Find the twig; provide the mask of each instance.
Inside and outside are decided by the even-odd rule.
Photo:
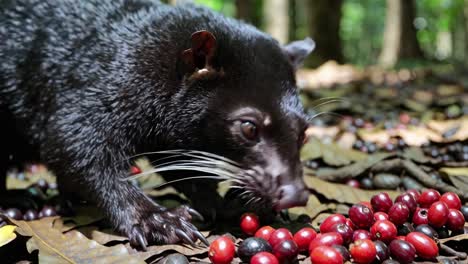
[[[465,259],[467,258],[467,254],[464,252],[459,252],[444,244],[439,244],[440,248],[440,249],[449,254],[453,256],[455,256],[461,259]]]

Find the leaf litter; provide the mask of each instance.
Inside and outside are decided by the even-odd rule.
[[[311,117],[324,112],[334,113],[321,115],[313,119],[307,133],[310,138],[300,153],[305,169],[304,180],[311,191],[307,206],[288,209],[287,218],[277,217],[271,226],[285,226],[294,231],[306,225],[317,228],[328,215],[335,213],[346,214],[352,204],[370,200],[373,195],[385,190],[393,199],[406,189],[418,189],[433,188],[443,192],[452,191],[460,195],[465,203],[468,198],[468,98],[465,76],[458,76],[460,83],[444,83],[433,71],[425,69],[386,71],[377,68],[357,69],[352,66],[329,63],[316,70],[303,70],[297,75],[302,97]],[[195,248],[185,245],[150,245],[147,252],[138,251],[130,247],[127,239],[111,229],[99,211],[94,206],[85,205],[75,208],[76,215],[72,217],[47,217],[33,221],[20,221],[4,218],[0,222],[0,251],[20,242],[30,255],[22,257],[26,260],[37,260],[41,263],[171,263],[167,258],[185,256],[189,262],[209,262],[206,248],[199,244]],[[153,174],[138,179],[140,187],[153,197],[162,199],[166,205],[175,206],[189,199],[172,187],[152,189],[164,182],[162,178]],[[35,169],[12,173],[7,180],[8,189],[26,189],[41,179],[55,185],[55,177],[39,164]],[[459,250],[467,247],[468,234],[461,234],[438,240],[441,245]],[[221,230],[228,232],[240,241],[243,236],[238,227],[224,226]],[[221,234],[215,230],[203,230],[210,242]],[[152,164],[142,158],[136,164],[144,170],[150,170]],[[352,179],[360,182],[360,189],[347,184]],[[310,263],[310,259],[302,256],[297,260],[301,263]],[[220,186],[219,190],[224,197],[228,186]],[[439,260],[457,258],[445,253]],[[48,190],[45,195],[54,196],[58,192]],[[237,257],[235,263],[241,262]]]

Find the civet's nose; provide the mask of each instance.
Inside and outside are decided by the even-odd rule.
[[[302,182],[299,183],[289,184],[280,187],[278,191],[278,202],[274,206],[277,211],[297,206],[305,206],[307,203],[309,195],[309,191],[307,190]]]

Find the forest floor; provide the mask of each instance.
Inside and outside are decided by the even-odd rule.
[[[368,201],[379,192],[387,192],[392,199],[409,189],[424,190],[429,188],[438,190],[442,194],[448,192],[456,193],[465,205],[468,201],[468,76],[459,73],[449,65],[432,68],[406,69],[387,71],[376,68],[358,69],[350,65],[341,66],[330,62],[315,70],[302,70],[298,75],[298,82],[305,105],[310,115],[314,117],[308,130],[309,140],[302,150],[301,155],[305,170],[304,180],[312,191],[307,206],[289,209],[287,213],[283,213],[271,226],[288,228],[293,233],[303,227],[309,226],[318,231],[323,220],[332,214],[339,213],[347,216],[352,205]],[[0,218],[0,258],[2,263],[15,263],[19,261],[49,263],[168,263],[208,262],[208,248],[199,243],[195,246],[179,245],[150,246],[146,252],[138,251],[129,246],[128,240],[112,231],[96,208],[87,205],[75,208],[76,215],[72,217],[53,216],[31,221],[16,220],[6,217]],[[8,177],[8,189],[27,189],[42,205],[49,204],[53,206],[57,193],[55,178],[41,164],[31,164],[25,170],[12,171]],[[465,230],[453,232],[444,227],[437,229],[438,236],[439,256],[431,262],[454,263],[468,263],[466,256],[468,249],[468,225],[465,221]],[[170,186],[156,191],[147,187],[161,184],[161,178],[154,175],[138,178],[138,184],[165,205],[171,207],[180,204],[185,198]],[[222,234],[228,233],[238,245],[247,237],[238,226],[233,225],[216,230],[203,230],[210,243]],[[302,263],[311,263],[308,254],[300,254],[295,261]],[[151,168],[147,160],[138,160],[137,165],[143,171]],[[417,263],[430,262],[421,258],[415,258]],[[406,234],[404,228],[399,228],[399,234]],[[237,256],[233,262],[241,262]]]

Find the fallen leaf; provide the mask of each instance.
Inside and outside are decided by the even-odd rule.
[[[313,137],[318,138],[322,138],[326,137],[333,138],[338,134],[340,130],[339,127],[335,126],[324,127],[322,126],[309,126],[306,130],[305,132],[306,136],[310,138]]]
[[[441,135],[452,129],[457,128],[456,132],[448,138],[443,138],[442,136],[440,140],[433,140],[436,142],[445,142],[462,141],[468,139],[468,117],[466,115],[458,119],[445,121],[439,121],[433,120],[429,121],[426,125],[431,129],[437,132]]]
[[[458,235],[442,239],[439,239],[439,242],[443,244],[444,244],[451,241],[457,241],[468,240],[468,234],[460,234],[462,235]]]
[[[424,127],[409,127],[406,129],[398,129],[397,132],[398,136],[402,138],[405,142],[407,145],[414,146],[420,146],[424,144],[428,143],[431,141],[437,142],[441,142],[445,139],[439,134],[435,132]]]
[[[343,184],[333,183],[326,181],[320,179],[311,175],[307,175],[310,177],[304,177],[304,180],[308,188],[312,189],[329,199],[342,203],[354,204],[358,203],[362,201],[369,201],[375,195],[383,191],[387,192],[392,199],[396,198],[400,193],[396,191],[390,190],[365,190],[356,188]]]
[[[1,247],[7,244],[12,241],[16,238],[16,236],[15,232],[16,226],[12,225],[6,225],[1,227],[0,228],[0,247]]]
[[[468,177],[468,167],[453,168],[451,167],[444,167],[440,169],[440,171],[445,173],[449,175],[464,176]]]
[[[367,154],[354,150],[350,149],[345,149],[340,147],[336,144],[331,143],[329,144],[325,144],[315,137],[311,137],[306,145],[302,148],[301,153],[301,160],[311,160],[316,159],[321,157],[325,163],[334,166],[341,166],[346,165],[354,161],[359,161],[367,159]]]
[[[184,255],[188,257],[203,254],[208,252],[208,248],[204,246],[194,247],[187,245],[171,244],[173,245],[162,245],[152,246],[148,247],[148,252],[150,252],[153,256],[162,255],[166,253],[175,251]]]
[[[307,204],[305,205],[307,206],[290,208],[288,211],[291,215],[291,219],[296,219],[299,215],[304,214],[308,215],[313,220],[316,216],[325,211],[331,210],[335,210],[336,208],[336,204],[332,203],[321,203],[315,195],[310,195]]]
[[[100,209],[94,206],[88,205],[84,205],[80,206],[76,206],[72,209],[75,211],[75,215],[70,217],[64,217],[61,219],[63,222],[60,231],[64,232],[72,229],[77,227],[84,226],[100,221],[104,218],[103,214]]]
[[[445,173],[454,186],[458,189],[467,194],[468,190],[468,168],[466,167],[454,168],[456,167],[444,167],[439,170],[441,173]]]
[[[96,242],[88,239],[82,234],[76,231],[71,231],[65,234],[52,227],[54,218],[42,218],[44,219],[33,221],[22,221],[10,220],[17,225],[17,232],[24,236],[31,236],[27,243],[27,248],[30,253],[35,250],[39,250],[39,262],[42,263],[131,263],[145,263],[144,260],[152,255],[147,252],[130,252],[124,245],[118,245],[110,247],[103,246]]]
[[[429,159],[425,155],[421,148],[417,147],[408,147],[410,148],[405,148],[403,153],[402,156],[406,158],[414,161],[420,163],[424,163],[429,162]]]
[[[340,147],[344,149],[351,149],[354,143],[357,139],[357,138],[356,134],[348,132],[344,132],[346,133],[342,133],[338,139],[336,140],[336,144]]]
[[[88,239],[93,240],[101,244],[102,245],[104,245],[110,242],[117,241],[124,241],[128,240],[128,238],[117,234],[113,231],[111,229],[103,230],[99,230],[99,228],[95,226],[85,226],[77,229],[75,230],[86,236]]]
[[[341,167],[337,169],[323,168],[317,169],[316,176],[322,179],[332,181],[340,181],[358,176],[371,167],[377,163],[381,161],[394,155],[390,153],[377,153],[366,156],[366,159],[361,160],[349,165]]]
[[[463,193],[468,193],[468,177],[459,176],[453,175],[449,175],[448,177],[454,186]]]
[[[365,141],[372,142],[382,145],[388,142],[389,142],[391,137],[395,136],[395,134],[392,134],[392,131],[378,130],[370,130],[360,129],[359,131],[358,129],[358,134],[361,139]]]
[[[301,156],[301,160],[305,161],[306,160],[312,160],[320,158],[322,155],[321,149],[320,147],[321,143],[314,137],[310,138],[309,137],[309,142],[302,147],[300,155]]]
[[[311,90],[324,87],[331,87],[335,85],[341,84],[345,84],[364,79],[364,72],[359,68],[349,64],[338,64],[336,61],[330,60],[320,66],[316,69],[300,69],[297,73],[298,84],[304,89]]]

